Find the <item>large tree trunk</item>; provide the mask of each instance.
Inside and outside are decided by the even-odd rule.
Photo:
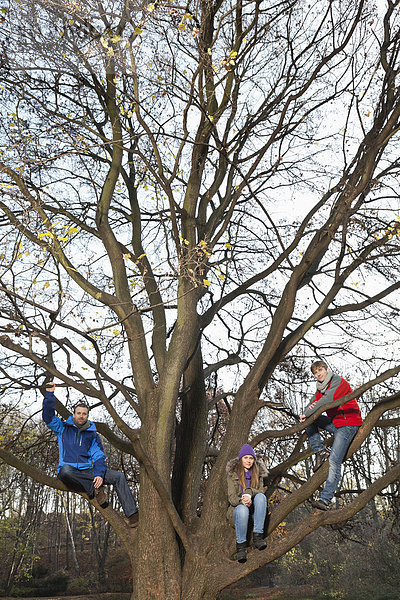
[[[142,512],[140,527],[146,527],[146,534],[141,534],[137,549],[137,559],[133,561],[134,585],[132,600],[215,600],[221,588],[220,582],[216,576],[221,561],[228,563],[227,554],[220,549],[225,545],[217,541],[212,533],[205,538],[193,536],[193,544],[181,559],[176,537],[169,525],[169,520],[168,516],[157,503],[156,494],[149,503],[148,507],[160,508],[159,513],[153,518],[150,510],[144,509],[148,516],[144,520]],[[238,572],[240,564],[231,562],[233,571]],[[227,537],[233,542],[233,528]],[[163,542],[169,538],[169,545]],[[164,536],[162,540],[157,539],[160,535]],[[227,528],[224,524],[225,533]]]
[[[156,598],[162,600],[177,600],[181,598],[181,569],[179,549],[176,534],[166,509],[146,470],[142,468],[140,486],[138,538],[134,561],[134,579],[133,600],[148,600]],[[157,467],[164,485],[170,491],[170,474],[169,453],[164,447],[157,445],[157,437],[158,429],[164,427],[165,423],[158,423],[156,416],[158,404],[154,393],[154,402],[150,402],[143,422],[141,440],[144,450]]]
[[[176,443],[172,481],[172,495],[174,503],[185,522],[189,524],[196,518],[196,514],[201,477],[206,449],[208,408],[204,382],[202,352],[199,344],[190,360],[183,379],[184,392],[182,398],[181,420],[176,429]]]
[[[134,587],[132,600],[150,600],[156,598],[160,600],[177,600],[181,598],[180,590],[181,568],[177,540],[168,515],[151,483],[146,475],[142,475],[140,498],[140,514],[136,555],[134,559]]]

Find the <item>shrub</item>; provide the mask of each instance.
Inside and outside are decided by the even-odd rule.
[[[58,571],[46,577],[43,581],[41,581],[39,586],[38,595],[43,596],[49,596],[58,594],[66,591],[69,579],[69,575],[63,571]]]
[[[73,595],[88,594],[93,591],[93,585],[90,579],[86,577],[78,577],[69,582],[67,589],[67,594]]]
[[[36,589],[31,587],[17,586],[13,586],[11,589],[10,594],[12,597],[21,598],[30,597],[35,595],[36,591]]]

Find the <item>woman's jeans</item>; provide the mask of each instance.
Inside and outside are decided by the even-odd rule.
[[[336,427],[328,416],[320,415],[311,425],[306,428],[312,450],[316,453],[324,448],[319,429],[323,429],[334,435],[334,439],[330,453],[329,460],[329,473],[323,490],[319,498],[329,505],[339,484],[341,473],[341,465],[351,442],[355,436],[359,428],[358,426],[350,426]]]
[[[252,504],[249,508],[243,504],[240,504],[234,508],[233,517],[236,533],[236,539],[237,543],[242,543],[246,542],[249,515],[252,514],[254,525],[253,529],[255,533],[263,533],[266,514],[267,503],[266,496],[262,493],[257,493],[252,500]]]

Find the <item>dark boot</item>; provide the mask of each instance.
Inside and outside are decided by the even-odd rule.
[[[263,534],[254,532],[253,535],[253,545],[259,550],[263,550],[265,549],[267,545],[264,539],[263,538]]]
[[[315,463],[313,469],[315,473],[329,457],[330,453],[326,448],[324,448],[315,454]]]
[[[236,543],[236,560],[241,563],[245,563],[247,560],[246,542],[242,542],[244,543]]]

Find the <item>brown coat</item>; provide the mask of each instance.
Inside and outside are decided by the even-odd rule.
[[[237,473],[238,459],[234,458],[227,463],[226,471],[227,475],[227,483],[229,507],[227,513],[227,520],[233,525],[233,509],[241,503],[242,492],[240,486]],[[265,487],[262,479],[268,475],[268,470],[266,467],[264,462],[260,460],[257,463],[259,470],[259,483],[258,488],[246,488],[243,493],[250,494],[252,498],[258,493],[264,493]]]

